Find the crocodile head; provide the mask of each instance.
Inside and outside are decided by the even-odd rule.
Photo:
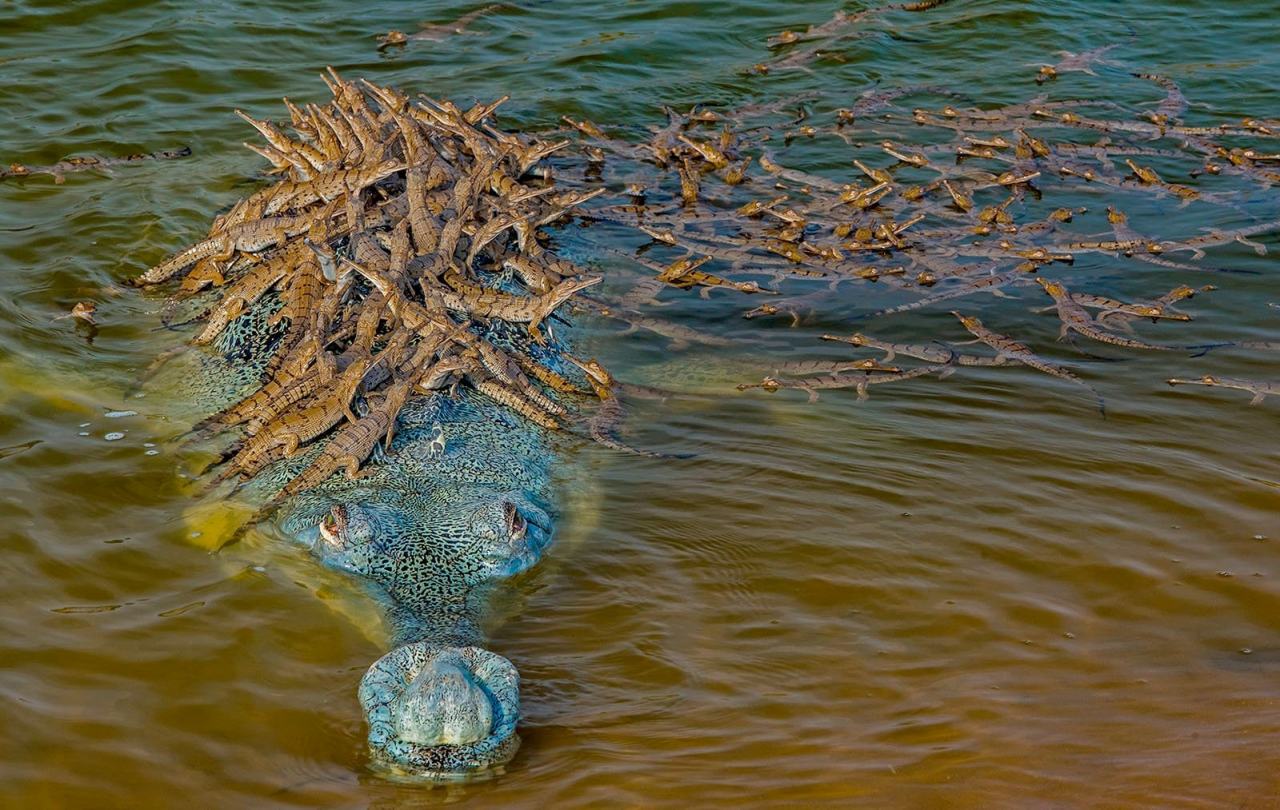
[[[369,743],[376,757],[395,771],[439,780],[470,774],[507,762],[517,748],[518,675],[506,658],[480,649],[488,593],[495,585],[534,566],[551,540],[553,521],[544,508],[547,452],[525,425],[503,423],[504,414],[473,399],[440,398],[408,405],[392,447],[371,474],[354,481],[336,476],[288,502],[279,526],[326,564],[371,582],[389,605],[399,646],[370,667],[359,692],[369,723]]]
[[[331,503],[310,530],[296,533],[324,563],[364,577],[382,587],[396,611],[401,645],[372,666],[361,683],[360,697],[369,725],[369,743],[376,757],[397,771],[431,779],[457,778],[500,765],[512,757],[518,744],[515,725],[519,715],[518,673],[505,658],[473,646],[481,637],[475,603],[482,601],[487,586],[533,566],[550,538],[549,517],[514,493],[495,493],[478,487],[435,490],[431,499],[391,490],[364,490],[345,501]]]

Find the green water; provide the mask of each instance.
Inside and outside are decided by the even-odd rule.
[[[1124,362],[1080,364],[1110,404],[1107,421],[1070,385],[1026,369],[967,369],[951,378],[876,389],[867,403],[833,391],[812,407],[799,394],[736,394],[753,356],[841,357],[814,338],[902,298],[878,287],[798,328],[738,318],[755,301],[721,296],[675,308],[681,321],[739,340],[739,348],[674,350],[660,338],[602,330],[590,348],[624,377],[714,394],[636,408],[637,442],[698,453],[681,464],[585,451],[566,465],[566,517],[544,568],[526,580],[491,645],[522,670],[524,747],[502,776],[444,790],[383,783],[368,766],[354,685],[387,643],[376,614],[344,578],[318,570],[302,553],[261,539],[210,555],[211,515],[193,513],[169,449],[171,407],[126,395],[151,358],[181,338],[156,329],[161,299],[124,288],[122,281],[204,232],[212,215],[254,187],[262,160],[238,144],[253,135],[231,110],[278,117],[280,97],[321,101],[323,67],[465,102],[510,94],[504,126],[553,126],[562,114],[631,126],[666,123],[660,105],[736,105],[815,93],[814,110],[831,111],[875,85],[941,84],[986,107],[1050,95],[1154,103],[1162,93],[1127,74],[1140,68],[1172,76],[1191,100],[1190,123],[1277,116],[1280,24],[1270,3],[957,0],[924,15],[892,15],[857,29],[804,69],[751,76],[771,33],[828,21],[838,2],[524,2],[476,22],[473,34],[378,54],[375,34],[454,18],[474,5],[369,3],[356,10],[333,4],[19,3],[0,6],[0,108],[7,114],[0,163],[49,164],[69,154],[117,155],[190,145],[189,159],[0,184],[0,805],[19,807],[415,806],[461,800],[488,806],[805,805],[935,807],[1273,807],[1280,799],[1274,747],[1280,732],[1279,402],[1249,408],[1244,393],[1165,388],[1163,378],[1208,373],[1279,380],[1275,353],[1143,354],[1097,350]],[[1212,281],[1222,289],[1188,303],[1196,322],[1142,334],[1171,341],[1280,340],[1274,233],[1267,257],[1240,243],[1213,248],[1205,263],[1250,272],[1205,276],[1098,258],[1076,269],[1131,297]],[[1079,362],[1026,289],[973,304],[1053,357]],[[1133,224],[1151,235],[1242,223],[1240,211],[1126,199]],[[1034,64],[1114,42],[1113,65],[1037,88]],[[836,139],[799,147],[787,165],[851,180],[846,146]],[[955,324],[940,306],[879,329],[900,340],[927,339]],[[100,326],[93,335],[58,317],[79,300],[97,301]],[[1238,202],[1247,216],[1276,218],[1280,194],[1259,189]]]

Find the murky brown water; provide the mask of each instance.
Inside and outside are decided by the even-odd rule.
[[[481,34],[378,58],[371,35],[424,18],[448,19],[470,5],[376,3],[357,15],[313,3],[288,15],[244,4],[198,10],[168,3],[10,4],[0,49],[0,98],[9,116],[3,158],[45,164],[72,152],[114,154],[191,144],[193,158],[94,175],[0,183],[0,805],[16,807],[414,806],[462,800],[485,806],[821,805],[919,807],[1280,807],[1280,472],[1279,402],[1249,408],[1244,393],[1164,387],[1165,377],[1209,372],[1277,380],[1276,353],[1216,352],[1204,358],[1101,351],[1124,362],[1080,364],[1109,401],[1107,421],[1071,386],[1030,370],[982,369],[875,390],[867,403],[833,391],[811,407],[800,394],[732,393],[752,352],[840,357],[814,335],[850,325],[842,313],[796,328],[740,322],[741,300],[683,308],[705,328],[755,340],[747,351],[672,350],[661,339],[600,333],[590,348],[624,377],[701,393],[635,411],[638,443],[698,453],[679,464],[586,451],[564,463],[565,512],[558,540],[542,567],[523,579],[490,644],[523,673],[523,748],[505,773],[487,782],[436,789],[385,783],[369,773],[355,683],[387,645],[380,618],[360,592],[298,551],[260,538],[209,554],[217,514],[193,514],[170,453],[173,404],[125,396],[141,369],[179,336],[155,331],[157,304],[117,283],[201,229],[213,212],[244,192],[257,165],[231,107],[273,113],[279,95],[318,98],[323,64],[458,99],[513,94],[514,121],[551,122],[562,113],[661,123],[658,103],[734,102],[812,89],[847,100],[874,81],[946,83],[1000,103],[1033,95],[1032,68],[1049,51],[1121,42],[1114,57],[1176,76],[1190,97],[1224,116],[1275,115],[1277,25],[1268,3],[1130,3],[1124,20],[1108,4],[957,1],[945,19],[845,43],[846,63],[759,80],[737,72],[762,57],[765,34],[829,18],[838,3],[606,3],[603,8],[532,2],[475,26]],[[1222,289],[1187,306],[1198,318],[1178,338],[1280,340],[1276,259],[1236,244],[1212,250],[1212,264],[1259,272],[1212,278]],[[1078,362],[1029,292],[983,304],[1047,354]],[[1207,280],[1116,263],[1130,293]],[[57,316],[80,299],[98,300],[102,327],[92,339]],[[942,329],[944,307],[878,330],[903,340]],[[1074,76],[1059,96],[1129,92],[1106,75]],[[1257,216],[1275,216],[1275,194],[1249,202]],[[1131,209],[1155,233],[1166,211]],[[1173,212],[1180,234],[1210,225]]]

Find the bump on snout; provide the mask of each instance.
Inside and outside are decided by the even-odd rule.
[[[512,759],[520,741],[515,731],[519,716],[519,676],[514,666],[501,656],[476,647],[443,647],[423,641],[400,646],[372,664],[362,680],[358,696],[370,724],[369,741],[376,756],[392,765],[429,778],[458,778],[501,765]]]

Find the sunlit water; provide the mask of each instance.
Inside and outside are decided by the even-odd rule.
[[[884,289],[793,330],[785,320],[742,322],[745,299],[719,295],[663,314],[743,340],[742,349],[673,349],[657,336],[600,330],[588,347],[624,377],[692,393],[635,409],[636,444],[697,454],[681,462],[621,457],[589,447],[565,462],[560,537],[543,567],[519,582],[490,645],[522,670],[524,747],[505,773],[487,782],[437,789],[388,784],[370,773],[354,686],[387,643],[377,612],[351,582],[263,536],[210,554],[215,515],[196,515],[172,457],[173,410],[126,394],[151,358],[181,338],[155,329],[160,302],[119,283],[206,228],[210,216],[252,187],[261,160],[237,144],[251,135],[230,109],[276,116],[279,96],[319,100],[322,66],[464,101],[512,94],[505,124],[551,125],[565,112],[603,122],[664,122],[658,105],[737,104],[815,89],[830,109],[874,84],[946,84],[974,99],[1007,104],[1036,94],[1033,63],[1114,41],[1125,67],[1062,77],[1055,95],[1137,101],[1128,69],[1154,69],[1176,78],[1193,102],[1190,118],[1275,116],[1279,30],[1271,3],[956,0],[933,13],[873,27],[806,71],[746,76],[770,33],[828,20],[838,2],[525,2],[474,24],[475,34],[378,56],[374,34],[452,18],[474,6],[454,3],[293,4],[289,13],[254,3],[10,3],[0,10],[1,159],[48,164],[70,153],[114,155],[191,145],[188,160],[0,185],[0,804],[16,807],[412,806],[457,800],[504,806],[825,804],[926,807],[1055,806],[1271,807],[1280,803],[1279,402],[1248,408],[1245,393],[1164,387],[1165,377],[1209,372],[1277,380],[1276,354],[1219,351],[1203,358],[1097,350],[1124,362],[1092,362],[1053,342],[1058,328],[1034,289],[972,304],[1053,357],[1075,362],[1109,400],[1104,421],[1077,388],[1025,368],[982,369],[875,389],[867,403],[833,391],[811,406],[795,392],[738,394],[731,386],[769,370],[751,356],[842,357],[814,338],[897,299]],[[1134,296],[1213,280],[1223,289],[1187,304],[1198,320],[1143,334],[1170,340],[1280,339],[1275,259],[1233,244],[1213,249],[1208,263],[1259,272],[1210,278],[1108,260],[1115,292]],[[884,324],[877,331],[907,341],[955,327],[942,306]],[[56,317],[82,298],[98,301],[101,327],[93,336]],[[1158,234],[1165,207],[1130,205],[1145,229]],[[1275,217],[1275,194],[1260,195],[1251,214]],[[1210,225],[1179,213],[1180,235]],[[824,159],[847,167],[837,140]]]

